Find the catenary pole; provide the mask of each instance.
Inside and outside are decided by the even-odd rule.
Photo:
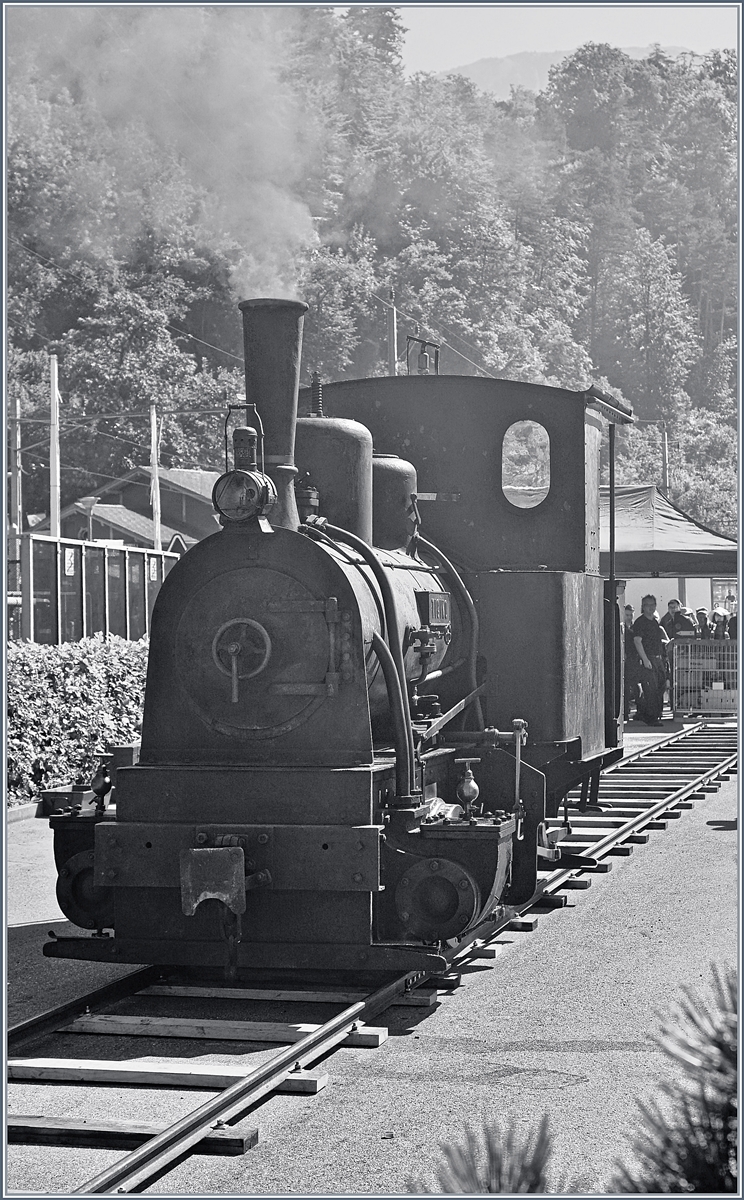
[[[394,302],[395,296],[393,287],[391,286],[389,295],[390,301],[390,305],[387,310],[387,337],[388,359],[388,373],[391,377],[397,375],[397,314]]]
[[[51,410],[50,425],[50,533],[52,537],[60,538],[60,469],[58,365],[57,355],[50,355],[50,406]]]
[[[151,503],[153,515],[153,549],[159,553],[162,549],[160,492],[159,479],[159,463],[158,434],[156,407],[153,403],[150,407],[151,450],[150,457],[151,481]]]
[[[13,387],[11,391],[10,404],[10,461],[9,465],[10,489],[9,565],[11,569],[8,578],[8,590],[17,591],[20,587],[20,535],[22,527],[22,493],[20,399],[18,387]]]

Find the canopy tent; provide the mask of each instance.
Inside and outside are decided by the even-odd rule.
[[[693,520],[669,501],[655,485],[617,486],[615,490],[616,576],[622,578],[737,576],[737,544],[735,539],[720,534]],[[605,577],[609,576],[609,487],[601,487],[600,538],[600,571]]]

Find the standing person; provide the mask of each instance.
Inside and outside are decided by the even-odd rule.
[[[711,637],[715,640],[729,640],[728,625],[729,613],[724,609],[719,607],[714,609],[712,615],[713,622],[712,626]]]
[[[706,640],[710,638],[711,632],[707,608],[701,607],[696,611],[696,615],[698,623],[699,632],[699,636],[702,640]]]
[[[676,637],[680,634],[687,634],[691,637],[695,635],[697,623],[689,609],[684,609],[678,599],[673,599],[668,602],[668,612],[661,618],[660,625],[665,631],[669,640],[666,650],[666,668],[668,680],[670,699],[670,705],[673,706],[673,648]]]
[[[664,662],[664,648],[669,640],[656,615],[656,597],[650,594],[642,598],[642,613],[633,624],[632,629],[636,649],[641,661],[640,681],[642,694],[638,706],[636,718],[652,726],[659,725],[663,708],[663,700],[666,677]]]
[[[640,660],[635,646],[632,628],[634,621],[634,610],[632,605],[628,604],[624,610],[624,718],[627,723],[631,718],[631,703],[637,708],[640,690]]]
[[[730,640],[733,641],[737,640],[738,624],[737,613],[733,613],[729,618],[728,625],[728,631]]]
[[[678,632],[689,632],[694,633],[696,628],[696,618],[689,609],[684,609],[678,599],[668,601],[668,611],[661,619],[660,624],[665,630],[669,639],[673,640]]]

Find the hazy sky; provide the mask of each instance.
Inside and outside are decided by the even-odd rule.
[[[569,51],[586,42],[608,42],[619,47],[644,47],[658,42],[663,46],[678,46],[702,54],[712,49],[737,48],[739,4],[555,4],[399,5],[404,24],[408,29],[404,59],[406,71],[439,71],[491,57],[501,57],[527,51]]]

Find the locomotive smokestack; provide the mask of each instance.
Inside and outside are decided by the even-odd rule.
[[[302,302],[276,299],[252,299],[239,303],[243,318],[246,394],[247,402],[256,405],[263,424],[265,469],[276,485],[278,498],[271,517],[272,524],[296,530],[300,526],[292,482],[297,473],[294,463],[294,456],[303,320],[309,306]]]

